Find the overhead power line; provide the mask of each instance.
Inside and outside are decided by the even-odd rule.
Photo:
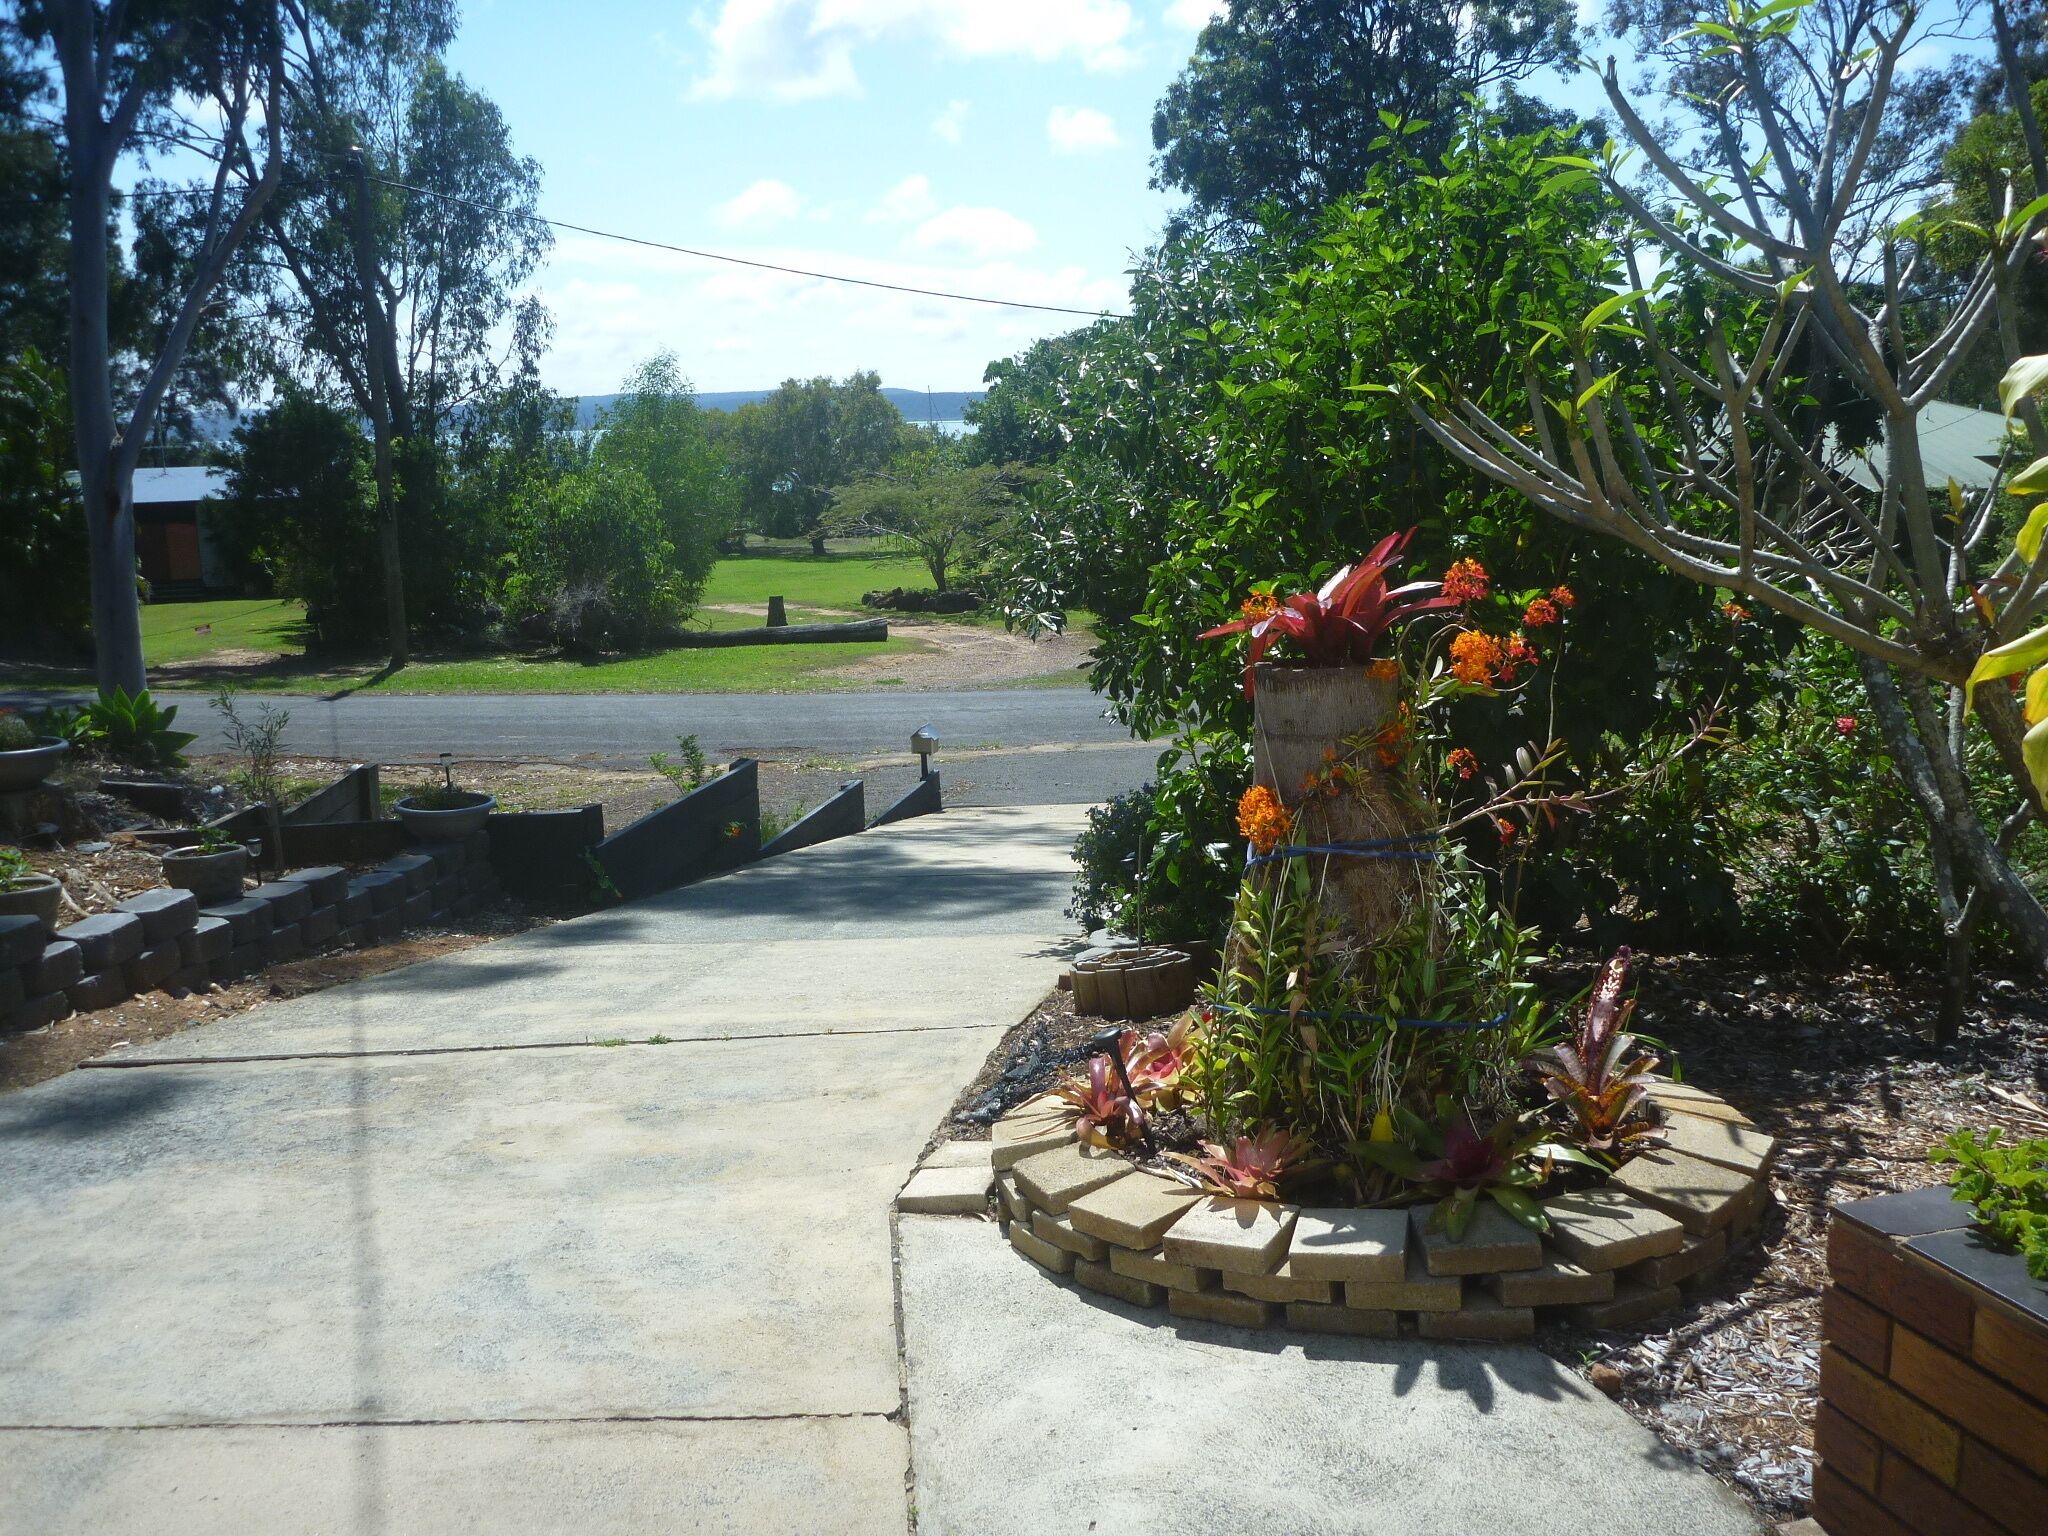
[[[1089,318],[1126,319],[1130,316],[1106,310],[1081,308],[954,292],[807,269],[633,236],[528,213],[503,209],[483,202],[412,185],[371,174],[366,179],[391,188],[496,215],[516,217],[558,229],[707,260],[817,280],[952,301],[1078,316]]]

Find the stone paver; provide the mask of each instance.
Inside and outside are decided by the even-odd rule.
[[[1030,1218],[1030,1230],[1041,1240],[1071,1252],[1078,1258],[1106,1265],[1110,1246],[1102,1239],[1074,1227],[1071,1208],[1065,1216],[1042,1210],[1034,1211]]]
[[[992,1173],[991,1148],[987,1141],[955,1140],[941,1143],[922,1159],[919,1166],[926,1168],[976,1168]]]
[[[1219,1271],[1167,1261],[1159,1249],[1140,1252],[1122,1248],[1112,1248],[1110,1256],[1111,1267],[1119,1273],[1157,1284],[1169,1290],[1201,1291],[1218,1289],[1220,1281]]]
[[[1685,1240],[1685,1229],[1676,1219],[1655,1210],[1617,1190],[1610,1187],[1552,1198],[1543,1204],[1551,1225],[1548,1242],[1579,1267],[1594,1271],[1614,1270],[1640,1261],[1678,1252]]]
[[[1731,1224],[1752,1196],[1753,1181],[1748,1174],[1675,1151],[1650,1151],[1630,1159],[1612,1177],[1611,1184],[1678,1220],[1688,1232],[1698,1236]]]
[[[1067,1210],[1074,1226],[1101,1239],[1135,1249],[1147,1249],[1159,1244],[1163,1235],[1201,1195],[1190,1187],[1140,1171],[1090,1191],[1073,1201]]]
[[[1663,1129],[1663,1140],[1670,1149],[1752,1175],[1768,1167],[1776,1152],[1776,1139],[1750,1126],[1688,1114],[1669,1116]]]
[[[1221,1272],[1223,1288],[1255,1299],[1280,1303],[1307,1303],[1334,1304],[1333,1282],[1326,1279],[1304,1278],[1294,1271],[1289,1262],[1283,1261],[1273,1273],[1261,1275],[1226,1270]]]
[[[1437,1206],[1417,1206],[1410,1209],[1412,1241],[1421,1247],[1428,1273],[1435,1276],[1484,1274],[1539,1268],[1543,1261],[1541,1241],[1537,1233],[1513,1219],[1492,1200],[1483,1196],[1474,1205],[1464,1232],[1455,1239],[1446,1230],[1431,1230],[1430,1224]]]
[[[1271,1202],[1210,1197],[1193,1204],[1165,1233],[1163,1245],[1164,1258],[1177,1263],[1255,1274],[1269,1274],[1286,1254],[1295,1219],[1295,1210]]]
[[[1299,1211],[1288,1254],[1295,1276],[1340,1281],[1399,1281],[1404,1277],[1409,1225],[1406,1213],[1400,1210],[1330,1209],[1306,1208]]]
[[[1460,1308],[1464,1294],[1464,1280],[1459,1276],[1430,1276],[1420,1246],[1411,1244],[1406,1253],[1404,1278],[1398,1281],[1348,1281],[1344,1283],[1344,1303],[1348,1306],[1369,1310],[1450,1312]]]
[[[1037,1207],[1057,1213],[1064,1212],[1073,1201],[1088,1192],[1130,1174],[1130,1162],[1118,1154],[1069,1140],[1065,1145],[1021,1159],[1012,1169],[1022,1193]]]
[[[986,1211],[993,1178],[992,1172],[986,1168],[960,1167],[926,1167],[915,1171],[895,1200],[899,1211],[927,1214],[979,1214]]]
[[[1611,1271],[1591,1272],[1562,1258],[1546,1254],[1546,1263],[1535,1269],[1495,1274],[1488,1279],[1488,1288],[1496,1299],[1506,1306],[1544,1306],[1605,1301],[1613,1296],[1616,1279]]]

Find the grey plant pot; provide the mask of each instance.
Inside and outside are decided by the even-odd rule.
[[[46,933],[53,932],[64,888],[55,877],[34,873],[19,883],[0,887],[0,916],[30,915],[37,919]]]
[[[68,750],[69,744],[60,737],[41,737],[34,747],[0,751],[0,792],[19,791],[33,788],[44,780]]]
[[[409,797],[395,802],[394,811],[409,835],[415,842],[440,843],[460,841],[483,829],[487,818],[497,805],[494,797],[478,792],[469,792],[472,803],[450,809],[431,809],[418,806]]]
[[[162,856],[161,867],[167,884],[192,891],[203,902],[239,900],[250,859],[248,850],[240,846],[209,853],[193,848],[175,850]]]

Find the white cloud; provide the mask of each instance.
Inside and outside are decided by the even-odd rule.
[[[933,135],[948,143],[957,144],[961,142],[965,120],[971,105],[969,101],[962,99],[951,100],[934,119],[929,128]]]
[[[947,52],[966,58],[1022,57],[1043,63],[1072,58],[1091,69],[1121,69],[1134,62],[1129,40],[1138,26],[1127,0],[1036,0],[1030,4],[951,0],[723,0],[718,15],[705,30],[711,51],[708,67],[692,85],[691,94],[699,99],[722,99],[741,95],[796,100],[861,91],[852,56],[857,47],[882,41],[929,40]],[[933,131],[949,136],[937,122]]]
[[[928,178],[920,173],[902,179],[884,195],[878,204],[865,215],[866,221],[872,223],[909,223],[928,218],[937,207]]]
[[[1172,0],[1165,8],[1164,19],[1166,24],[1197,32],[1228,11],[1228,0]]]
[[[1054,151],[1064,154],[1078,154],[1113,148],[1120,142],[1113,123],[1107,115],[1095,108],[1054,106],[1049,113],[1046,132]]]
[[[711,210],[713,221],[721,228],[735,230],[764,228],[796,217],[802,209],[802,199],[792,188],[779,180],[765,179],[755,182],[733,198]]]
[[[1038,234],[1029,222],[998,208],[961,207],[950,208],[924,221],[909,236],[905,245],[918,252],[984,259],[1027,252],[1038,245]]]

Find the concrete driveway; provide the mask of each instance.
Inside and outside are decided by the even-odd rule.
[[[888,1204],[926,1134],[1005,1028],[1029,1010],[1052,976],[1079,810],[957,812],[777,860],[695,888],[213,1025],[0,1101],[0,1455],[9,1469],[0,1532],[888,1531],[905,1529],[908,1460],[895,1329]]]

